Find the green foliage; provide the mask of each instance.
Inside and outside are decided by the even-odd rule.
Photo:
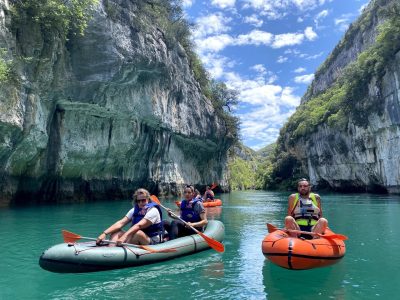
[[[60,0],[27,0],[21,1],[15,0],[11,0],[11,11],[13,15],[13,26],[15,30],[17,30],[25,25],[33,23],[37,23],[43,32],[47,34],[50,32],[57,32],[64,39],[66,39],[69,33],[83,35],[88,22],[91,17],[91,8],[98,3],[98,0],[70,0],[66,1]]]
[[[167,47],[171,49],[177,47],[178,43],[183,47],[187,56],[189,64],[195,79],[199,84],[202,92],[212,103],[216,113],[224,122],[226,127],[226,135],[235,142],[239,140],[239,119],[231,114],[231,109],[237,102],[238,92],[229,88],[223,83],[212,80],[203,65],[200,59],[194,50],[194,46],[191,39],[191,31],[193,26],[186,20],[182,7],[182,0],[153,0],[141,1],[137,0],[136,4],[140,12],[149,19],[146,21],[156,26],[163,34]],[[136,24],[140,30],[148,30],[149,26],[144,24],[144,22]]]
[[[289,153],[288,148],[293,147],[298,143],[300,139],[307,140],[308,136],[317,130],[318,126],[325,125],[338,130],[346,130],[350,117],[357,126],[368,126],[368,116],[372,113],[381,113],[383,109],[383,103],[380,92],[383,76],[400,49],[400,5],[395,3],[384,8],[379,7],[380,0],[374,1],[373,6],[377,13],[386,17],[386,21],[378,27],[378,35],[374,44],[359,55],[357,59],[345,68],[341,77],[329,88],[317,95],[312,95],[312,86],[310,86],[306,94],[307,101],[300,106],[281,130],[276,150],[269,164],[265,166],[264,181],[264,188],[286,188],[292,186],[297,178],[306,176],[301,167],[302,163]],[[366,12],[349,30],[345,37],[332,53],[325,64],[320,68],[316,75],[321,74],[340,52],[347,46],[358,30],[364,30],[372,24],[371,20],[373,16],[371,12]],[[335,142],[334,148],[341,153],[347,153],[348,147],[344,141]],[[374,85],[379,89],[372,96],[368,92],[368,86],[374,77],[376,81]],[[321,158],[327,161],[332,161],[331,153],[325,153]]]
[[[10,75],[10,62],[7,61],[5,57],[5,53],[6,54],[4,49],[0,49],[0,83],[5,82],[9,79]]]
[[[235,190],[239,190],[254,189],[255,187],[256,178],[255,174],[254,167],[251,162],[242,159],[237,157],[230,161],[228,165],[230,174],[229,183],[231,189]]]
[[[382,112],[382,107],[383,101],[379,95],[368,96],[368,85],[373,78],[377,78],[377,86],[381,86],[381,81],[385,73],[386,68],[395,55],[400,49],[400,13],[397,12],[393,17],[388,20],[379,27],[379,33],[376,43],[358,56],[357,60],[346,67],[343,76],[339,78],[335,84],[315,97],[312,98],[299,107],[296,112],[292,115],[282,131],[282,135],[289,134],[291,145],[297,142],[299,138],[304,137],[316,131],[319,125],[324,124],[342,130],[346,128],[349,118],[353,119],[356,125],[367,127],[368,117],[372,112]]]

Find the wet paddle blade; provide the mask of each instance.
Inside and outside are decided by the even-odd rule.
[[[213,183],[211,187],[209,188],[212,190],[218,186],[216,183]]]
[[[273,225],[269,223],[267,223],[268,232],[270,233],[275,231],[278,230],[282,230],[288,232],[300,234],[306,234],[316,236],[327,239],[331,239],[348,240],[348,237],[344,235],[340,234],[322,234],[304,231],[294,230],[286,229],[282,229],[278,228]]]
[[[66,230],[62,230],[63,239],[65,243],[75,243],[77,240],[81,239],[81,236]]]
[[[156,197],[158,196],[152,195],[150,197],[152,201],[160,205],[161,205],[161,203],[159,199]]]
[[[337,239],[341,240],[345,241],[343,240],[348,240],[348,237],[344,235],[340,234],[325,234],[327,235],[322,234],[318,234],[319,237],[329,239]]]
[[[218,252],[222,252],[221,253],[225,251],[224,245],[221,243],[207,236],[200,232],[197,233],[207,242],[210,247]]]
[[[267,225],[268,231],[270,233],[275,231],[279,229],[273,225],[269,223],[265,224]]]

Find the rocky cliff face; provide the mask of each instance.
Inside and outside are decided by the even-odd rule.
[[[153,24],[147,24],[151,30],[142,31],[136,24],[141,16],[134,1],[107,1],[107,8],[101,0],[83,37],[73,37],[66,44],[56,35],[48,35],[34,23],[28,24],[14,32],[9,25],[12,21],[7,0],[0,0],[0,47],[7,49],[7,57],[14,61],[14,80],[0,86],[0,204],[5,205],[30,201],[80,201],[98,199],[128,198],[132,191],[141,186],[160,193],[175,193],[185,182],[201,185],[218,181],[223,188],[227,149],[231,144],[223,122],[215,116],[213,106],[202,94],[190,68],[185,50],[178,44],[168,46],[163,32]]]
[[[336,190],[349,191],[363,191],[400,193],[400,162],[399,158],[400,136],[400,51],[386,65],[383,77],[374,77],[368,84],[368,93],[364,101],[368,103],[378,98],[381,104],[368,114],[365,126],[360,126],[350,117],[344,131],[340,131],[325,124],[320,125],[317,131],[308,136],[302,138],[294,145],[287,149],[302,162],[304,171],[309,174],[311,182],[318,186],[330,187]],[[342,42],[333,53],[330,59],[316,75],[315,80],[304,98],[303,102],[307,101],[314,95],[330,86],[342,72],[344,67],[356,59],[357,55],[369,46],[373,44],[377,35],[377,26],[385,19],[385,15],[380,15],[374,8],[391,5],[397,1],[372,1],[370,5],[361,18],[368,17],[368,26],[360,27],[352,33],[352,38]]]

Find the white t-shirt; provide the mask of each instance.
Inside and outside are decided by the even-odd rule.
[[[160,214],[157,208],[155,207],[151,207],[147,212],[144,217],[145,219],[149,220],[152,224],[156,224],[161,222],[161,219]],[[126,215],[126,217],[130,220],[132,220],[134,211],[135,208],[132,208]]]

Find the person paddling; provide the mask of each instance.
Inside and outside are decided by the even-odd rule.
[[[188,225],[192,226],[202,233],[204,227],[208,222],[205,210],[201,200],[194,198],[194,188],[188,184],[184,189],[184,195],[185,199],[182,200],[180,206],[180,216],[182,220],[186,221]],[[179,220],[172,220],[169,235],[171,240],[176,238],[194,234],[196,233],[190,227],[186,227],[184,223]],[[173,217],[172,212],[169,208],[168,212],[171,217]]]
[[[288,214],[285,219],[285,229],[306,231],[323,234],[328,226],[328,220],[322,217],[321,199],[319,195],[311,192],[311,187],[309,181],[303,178],[298,181],[297,186],[298,193],[291,194],[288,199]],[[298,234],[290,234],[296,236]]]
[[[214,197],[214,193],[211,189],[210,186],[206,186],[206,190],[203,197],[205,203],[206,202],[211,202],[215,201]]]
[[[105,239],[107,235],[111,235],[111,241],[115,241],[118,247],[123,243],[137,244],[142,245],[157,244],[163,241],[163,237],[164,231],[163,226],[161,209],[158,204],[151,201],[149,192],[145,189],[140,188],[133,194],[133,203],[134,207],[128,211],[128,213],[121,219],[102,232],[97,238],[96,243],[99,244]],[[126,232],[122,230],[123,227],[129,223],[133,224]]]

